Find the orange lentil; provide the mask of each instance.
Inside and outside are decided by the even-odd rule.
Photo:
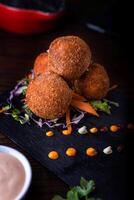
[[[59,155],[57,151],[52,151],[48,153],[48,157],[53,160],[54,160],[58,159]]]
[[[46,136],[51,137],[55,134],[54,133],[53,131],[48,131],[47,133],[46,131]]]
[[[94,148],[90,147],[86,149],[86,153],[88,157],[89,155],[91,157],[96,155],[97,153],[97,152]]]
[[[127,125],[128,130],[129,129],[134,129],[134,124],[130,123]]]
[[[64,130],[62,131],[63,135],[69,135],[73,132],[72,131],[67,129],[68,130]]]
[[[116,132],[121,128],[119,126],[115,125],[111,125],[110,127],[110,131],[112,132]]]
[[[71,147],[66,150],[66,155],[71,156],[75,156],[77,152],[75,148]]]
[[[94,134],[98,132],[98,129],[95,127],[89,129],[90,133]]]

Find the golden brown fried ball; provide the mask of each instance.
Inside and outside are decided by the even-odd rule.
[[[74,87],[78,93],[82,94],[84,96],[89,99],[100,99],[104,98],[107,94],[110,85],[110,81],[107,73],[103,66],[100,65],[95,63],[90,66],[88,71],[78,80],[75,81],[74,86]]]
[[[91,61],[91,52],[89,47],[83,40],[76,36],[67,36],[63,37],[60,37],[56,39],[50,44],[48,57],[48,61],[50,65],[50,69],[54,72],[60,75],[66,80],[70,80],[79,78],[86,70],[89,66]]]
[[[34,65],[34,70],[35,76],[39,76],[38,75],[48,71],[48,54],[44,52],[40,54],[39,54],[36,59]]]
[[[33,80],[30,83],[27,90],[26,95],[26,103],[32,112],[36,115],[42,118],[47,119],[54,119],[63,116],[67,110],[71,102],[72,97],[72,93],[66,82],[59,76],[57,74],[51,73],[45,73],[38,76]]]

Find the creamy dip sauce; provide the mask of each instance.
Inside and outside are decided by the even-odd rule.
[[[24,184],[25,178],[25,172],[24,168],[18,159],[17,160],[14,156],[4,153],[0,152],[0,200],[14,200],[17,196],[21,190]]]

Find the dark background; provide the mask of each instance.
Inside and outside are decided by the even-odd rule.
[[[121,2],[118,0],[108,0],[110,1],[104,0],[100,0],[102,1],[96,0],[91,0],[86,1],[76,0],[70,1],[72,0],[68,0],[67,3],[67,7],[70,12],[72,11],[77,17],[80,21],[87,22],[91,22],[104,28],[110,31],[115,32],[120,34],[121,23],[121,18],[123,17],[122,13],[124,8],[123,1]]]

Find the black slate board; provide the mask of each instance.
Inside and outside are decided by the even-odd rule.
[[[126,108],[124,95],[118,91],[112,91],[108,98],[110,100],[116,101],[120,104],[120,108],[113,107],[111,115],[100,113],[100,118],[98,119],[87,114],[85,118],[81,122],[75,129],[74,133],[69,136],[65,136],[61,134],[61,130],[57,128],[53,129],[55,136],[50,138],[45,136],[44,132],[51,129],[47,127],[40,128],[33,124],[29,125],[21,125],[17,122],[13,120],[10,116],[0,115],[0,130],[12,140],[23,148],[33,157],[63,180],[66,183],[71,186],[79,184],[80,177],[82,176],[88,179],[93,179],[96,181],[97,189],[96,194],[104,200],[124,200],[124,191],[123,189],[125,181],[124,170],[124,154],[117,151],[117,146],[124,143],[124,135],[125,129],[121,130],[117,133],[109,133],[111,132],[104,133],[100,132],[95,135],[90,134],[84,135],[80,135],[77,133],[77,129],[85,124],[89,128],[93,126],[108,126],[112,124],[125,124],[127,120],[125,108]],[[85,154],[85,149],[90,146],[96,148],[99,153],[96,157],[89,158]],[[69,147],[75,147],[78,151],[77,157],[70,158],[65,155],[65,150]],[[59,160],[52,160],[48,159],[47,155],[50,150],[55,150],[59,152],[60,156]],[[113,154],[110,155],[106,155],[102,152],[105,147],[109,146],[110,144],[113,148]],[[0,95],[0,103],[5,101],[8,94]]]

